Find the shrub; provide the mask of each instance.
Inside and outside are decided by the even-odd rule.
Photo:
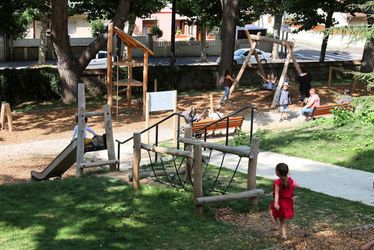
[[[158,38],[162,37],[163,33],[161,29],[157,26],[152,26],[150,30],[150,31],[152,35],[153,36],[157,38]]]
[[[104,32],[105,28],[105,27],[104,23],[100,20],[95,20],[90,23],[91,25],[91,33],[93,37],[97,37],[102,33]]]
[[[61,91],[61,87],[58,73],[56,69],[52,68],[39,68],[35,69],[5,69],[0,72],[0,100],[9,102],[12,106],[26,101],[33,101],[37,100],[40,101],[58,98]]]
[[[248,134],[239,129],[235,132],[233,140],[233,146],[248,145],[249,147],[250,142],[250,138]]]
[[[353,114],[352,109],[346,108],[340,106],[336,106],[332,111],[332,112],[334,116],[333,121],[335,126],[340,127],[344,126],[353,121]]]

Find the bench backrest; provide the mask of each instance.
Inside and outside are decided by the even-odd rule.
[[[212,130],[225,129],[227,126],[227,120],[225,119],[207,127],[206,126],[215,121],[213,120],[204,120],[197,122],[193,123],[192,128],[192,132],[195,132],[201,128],[203,133],[203,128],[206,127],[207,130]],[[238,116],[236,117],[230,117],[229,120],[229,127],[241,128],[243,121],[243,116]]]
[[[339,106],[345,108],[351,107],[349,103],[345,103],[343,104],[338,104],[326,105],[320,106],[315,108],[312,115],[314,116],[318,116],[322,115],[331,114],[334,107]]]

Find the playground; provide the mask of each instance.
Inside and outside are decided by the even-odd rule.
[[[56,102],[22,103],[13,108],[12,114],[8,104],[2,103],[2,130],[0,134],[0,184],[1,200],[0,243],[5,249],[20,248],[119,249],[128,248],[147,249],[151,248],[178,249],[239,249],[243,248],[262,249],[355,249],[374,238],[374,216],[373,211],[374,199],[371,193],[373,152],[371,134],[344,135],[341,129],[350,122],[358,131],[366,126],[372,127],[372,97],[357,99],[355,106],[337,104],[344,89],[351,88],[353,98],[373,94],[362,83],[330,85],[313,83],[323,104],[329,105],[324,114],[328,118],[304,119],[296,114],[303,104],[297,101],[299,94],[298,83],[290,81],[290,93],[294,100],[290,107],[290,119],[280,119],[279,111],[274,109],[287,79],[288,65],[292,62],[298,75],[304,76],[292,53],[293,42],[280,42],[274,39],[247,35],[251,50],[235,79],[229,91],[230,99],[223,103],[222,91],[188,91],[177,94],[177,90],[148,92],[148,57],[153,55],[152,51],[110,23],[108,33],[107,97],[87,99],[85,84],[78,83],[77,105],[65,106]],[[272,91],[262,89],[261,84],[252,87],[238,85],[252,54],[256,57],[256,43],[265,39],[287,46],[288,52],[278,84]],[[275,231],[267,212],[272,199],[272,181],[275,177],[274,166],[279,162],[286,162],[290,165],[291,175],[299,184],[295,196],[296,217],[288,223],[288,237]],[[288,151],[292,141],[308,145],[318,157],[329,145],[318,141],[319,148],[312,145],[317,140],[338,141],[334,146],[340,153],[340,146],[350,141],[353,153],[345,158],[337,153],[338,163],[326,156],[318,162],[301,150]],[[113,34],[127,46],[127,58],[112,62]],[[131,49],[141,49],[145,55],[143,63],[134,62]],[[133,79],[133,67],[143,67],[143,81]],[[112,77],[121,65],[127,68],[127,78]],[[195,114],[205,114],[208,110],[219,117],[195,120]],[[260,75],[266,80],[264,70],[259,62]],[[126,93],[126,103],[119,97],[119,93]],[[85,136],[86,130],[95,135],[91,139]],[[322,131],[337,130],[324,136]],[[135,91],[142,93],[132,99],[132,95]],[[276,154],[270,151],[282,151],[288,154]],[[311,132],[318,136],[307,137]],[[6,128],[6,115],[9,132]]]

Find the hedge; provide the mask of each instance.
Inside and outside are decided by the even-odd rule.
[[[21,69],[5,69],[0,71],[0,100],[9,102],[12,106],[27,101],[58,99],[60,96],[61,90],[60,79],[56,68],[45,67],[43,68],[39,68],[33,69],[29,68]]]

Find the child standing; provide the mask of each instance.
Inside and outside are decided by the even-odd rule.
[[[227,101],[229,100],[230,90],[231,87],[233,82],[235,82],[237,81],[233,79],[229,70],[226,70],[225,73],[225,77],[223,85],[224,87],[224,94],[222,98],[221,99],[220,103],[223,104],[223,103],[226,99]]]
[[[288,119],[288,115],[289,109],[288,111],[288,106],[291,102],[291,100],[288,88],[288,82],[284,82],[281,90],[279,102],[281,115],[280,121],[282,121]]]
[[[281,228],[282,234],[282,239],[287,239],[286,226],[286,220],[292,219],[294,215],[293,202],[294,190],[297,185],[295,181],[290,177],[288,175],[289,169],[287,164],[283,163],[276,164],[276,174],[279,178],[274,181],[272,189],[273,189],[273,194],[274,200],[271,202],[269,211],[271,219],[276,229],[277,225],[277,220],[279,220]]]

